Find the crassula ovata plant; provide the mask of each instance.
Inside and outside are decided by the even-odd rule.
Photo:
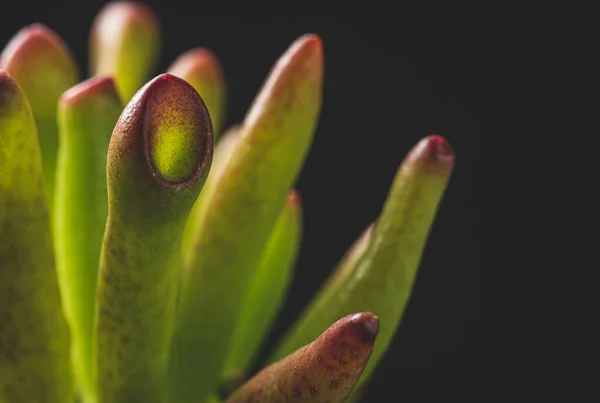
[[[261,372],[249,372],[291,285],[302,234],[302,202],[294,186],[312,141],[321,108],[324,62],[321,38],[311,33],[298,38],[275,63],[242,122],[223,130],[227,89],[217,56],[205,48],[192,49],[178,57],[166,72],[153,78],[161,45],[160,22],[149,7],[140,3],[116,2],[107,4],[98,14],[90,31],[90,77],[83,80],[68,47],[54,31],[39,23],[24,28],[8,41],[0,56],[0,403],[127,403],[358,402],[371,375],[391,342],[409,298],[427,236],[453,168],[454,154],[446,139],[434,134],[421,140],[402,160],[378,219],[365,229],[297,320],[271,350]]]

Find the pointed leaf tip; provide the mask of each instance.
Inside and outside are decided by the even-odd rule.
[[[318,55],[322,55],[323,48],[323,44],[321,38],[317,34],[313,33],[306,33],[295,40],[292,44],[290,49],[304,49],[308,52],[309,51]]]
[[[440,156],[454,156],[454,151],[452,147],[445,138],[439,135],[432,135],[427,138],[434,148],[436,153]]]
[[[145,3],[136,1],[110,1],[99,11],[94,20],[92,27],[92,45],[97,45],[96,41],[103,39],[109,40],[111,36],[98,37],[109,33],[122,34],[121,30],[127,29],[131,29],[135,30],[144,29],[158,41],[160,38],[160,22],[156,13]],[[120,37],[112,39],[123,39]]]
[[[117,97],[115,82],[113,78],[109,76],[97,76],[86,80],[70,88],[61,96],[60,100],[61,106],[75,105],[90,99],[94,99],[102,96],[102,95],[110,97]]]
[[[4,109],[10,105],[14,102],[15,96],[18,96],[20,93],[18,85],[8,72],[0,69],[0,110]]]
[[[191,74],[196,75],[219,76],[222,74],[222,70],[219,61],[214,52],[207,48],[195,48],[181,54],[172,64],[168,69],[170,73],[179,76],[187,76]]]
[[[449,142],[442,136],[438,135],[431,135],[424,138],[410,151],[407,159],[417,165],[421,165],[426,169],[440,170],[440,173],[447,174],[448,170],[453,168],[455,157],[453,148]]]
[[[103,18],[115,17],[117,16],[124,19],[129,19],[137,21],[141,21],[147,24],[158,26],[158,17],[148,5],[142,2],[136,1],[108,1],[105,5],[98,13],[96,21],[103,22]]]
[[[37,52],[41,51],[45,51],[49,48],[62,50],[65,46],[63,40],[52,30],[43,24],[39,23],[34,23],[23,28],[16,33],[8,43],[0,56],[0,66],[5,67],[16,60],[19,61],[21,57],[35,57]],[[23,56],[16,58],[17,54],[23,54]]]
[[[379,320],[377,316],[371,313],[358,313],[353,315],[350,319],[350,323],[351,323],[354,331],[359,338],[361,340],[366,343],[374,342],[376,338],[379,331]]]
[[[34,23],[18,31],[8,43],[0,55],[0,68],[4,69],[9,72],[19,84],[27,96],[34,114],[39,115],[54,117],[56,112],[56,101],[62,92],[74,85],[78,82],[78,70],[75,60],[66,44],[57,33],[41,23]]]
[[[205,177],[212,161],[213,133],[211,121],[204,103],[193,87],[184,80],[170,74],[162,74],[150,81],[135,94],[123,112],[115,128],[114,137],[111,147],[120,147],[134,152],[135,142],[142,141],[145,146],[144,157],[149,165],[150,171],[167,185],[180,185],[200,176]]]
[[[293,99],[305,101],[309,96],[292,95],[296,83],[303,81],[307,91],[322,87],[324,65],[322,40],[315,34],[305,34],[294,41],[277,61],[271,70],[258,95],[255,99],[244,121],[244,126],[253,126],[264,116],[276,116],[272,109],[276,110],[276,104],[280,103],[289,107],[302,108],[307,108],[300,103],[296,105],[288,105]],[[316,108],[320,110],[321,100],[320,93],[318,99],[311,99],[310,102],[317,102]]]
[[[134,94],[148,79],[157,62],[161,46],[161,28],[159,18],[149,6],[141,2],[125,1],[114,1],[106,4],[98,13],[92,24],[89,41],[89,47],[90,71],[91,75],[109,74],[114,76],[123,99],[127,102]]]
[[[47,200],[50,212],[53,213],[54,188],[57,152],[59,147],[56,121],[58,101],[63,92],[79,82],[79,72],[74,58],[67,46],[57,34],[43,24],[36,23],[23,28],[12,37],[0,55],[0,67],[8,71],[25,94],[36,124],[42,158],[42,167]]]
[[[240,403],[254,401],[265,403],[322,402],[337,403],[344,402],[362,373],[370,357],[379,329],[379,318],[370,312],[363,312],[348,315],[337,321],[311,343],[264,369],[228,398],[226,403]]]
[[[206,48],[194,48],[182,54],[172,63],[167,72],[182,78],[189,82],[198,92],[205,102],[210,113],[216,135],[220,134],[223,122],[223,118],[225,113],[226,95],[227,89],[223,69],[216,55],[210,50]]]
[[[302,197],[300,192],[296,189],[292,189],[289,194],[288,197],[288,201],[289,201],[291,205],[295,206],[297,208],[301,208],[302,202]]]

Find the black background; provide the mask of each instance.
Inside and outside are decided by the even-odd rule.
[[[228,124],[240,121],[273,63],[294,39],[306,32],[315,32],[323,38],[326,67],[323,108],[315,141],[297,184],[304,201],[304,238],[294,282],[285,307],[271,336],[271,342],[289,325],[359,233],[377,217],[393,177],[403,157],[419,139],[435,132],[443,135],[453,144],[457,157],[457,165],[430,236],[411,301],[396,338],[369,386],[365,401],[372,402],[489,401],[515,388],[511,382],[498,382],[498,367],[488,356],[496,343],[483,325],[489,314],[484,310],[484,271],[480,246],[483,140],[499,129],[491,115],[498,102],[499,93],[509,91],[511,83],[507,71],[521,58],[508,26],[503,26],[501,10],[478,10],[473,7],[447,7],[421,2],[418,7],[373,1],[334,5],[322,0],[234,3],[208,0],[191,2],[175,1],[148,2],[162,19],[164,43],[158,74],[182,52],[197,46],[207,46],[217,54],[226,72],[229,87],[227,117]],[[80,62],[82,73],[87,71],[87,44],[90,24],[104,1],[50,1],[28,6],[24,2],[8,13],[5,8],[0,15],[0,40],[3,44],[24,25],[40,21],[55,30],[66,40]]]

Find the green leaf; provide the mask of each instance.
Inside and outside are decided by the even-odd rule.
[[[204,401],[216,388],[223,369],[244,296],[258,267],[262,252],[293,184],[303,164],[313,137],[321,102],[323,68],[321,40],[315,35],[306,35],[297,40],[278,61],[245,118],[240,130],[240,138],[213,191],[206,194],[206,208],[194,224],[196,234],[191,238],[192,252],[184,259],[183,276],[173,348],[170,374],[172,399],[180,403]]]
[[[102,250],[98,282],[96,320],[95,367],[97,371],[98,403],[111,403],[160,402],[164,399],[166,371],[179,277],[181,235],[189,212],[203,185],[211,165],[213,145],[212,128],[207,110],[198,93],[184,80],[164,73],[146,84],[131,100],[121,115],[110,140],[107,162],[108,194],[108,217]]]
[[[6,70],[17,82],[25,94],[35,118],[42,158],[42,167],[47,201],[51,216],[54,212],[54,200],[57,152],[58,154],[57,105],[60,97],[66,90],[79,83],[79,73],[75,60],[67,46],[57,34],[42,24],[32,24],[19,31],[8,43],[0,55],[0,69]]]
[[[338,292],[338,286],[350,276],[357,262],[364,254],[370,242],[373,228],[373,224],[370,224],[363,232],[347,251],[329,277],[323,284],[321,288],[311,301],[312,305],[322,300],[327,300],[332,295]],[[310,306],[305,310],[311,310]]]
[[[55,259],[51,234],[49,214],[44,191],[41,155],[35,123],[26,98],[14,80],[5,72],[0,70],[0,240],[0,336],[0,402],[5,403],[67,403],[72,401],[73,397],[69,356],[69,336],[67,324],[63,313],[55,268]]]
[[[242,304],[242,308],[234,334],[223,373],[224,377],[235,376],[248,370],[271,326],[285,300],[286,294],[289,288],[300,245],[302,225],[302,217],[300,197],[298,191],[292,191],[289,196],[271,234],[257,270]]]
[[[98,267],[108,208],[106,174],[106,157],[111,134],[123,108],[112,77],[96,77],[83,82],[68,90],[60,99],[58,116],[60,147],[58,156],[57,171],[54,234],[58,277],[66,316],[71,332],[73,365],[84,402],[92,402],[93,386],[91,378],[92,339]]]
[[[228,163],[239,138],[239,125],[229,128],[225,134],[221,137],[220,141],[216,144],[211,168],[201,193],[195,202],[186,223],[182,240],[182,260],[185,262],[190,262],[195,254],[195,240],[198,238],[201,227],[196,224],[202,221],[204,216],[208,211],[207,206],[212,194],[214,194],[215,187],[219,180],[225,167]]]
[[[222,403],[221,398],[220,400],[218,396],[216,396],[214,395],[209,398],[208,403]]]
[[[226,90],[225,77],[221,66],[215,54],[210,50],[206,48],[194,48],[180,55],[172,64],[168,69],[167,72],[186,80],[196,89],[203,99],[209,111],[215,133],[215,141],[217,142],[220,135],[225,113],[226,97]]]
[[[429,232],[454,165],[454,154],[449,144],[441,136],[430,136],[418,143],[406,157],[395,178],[382,211],[373,229],[365,252],[355,262],[341,281],[334,281],[331,288],[318,294],[318,299],[312,302],[284,337],[281,343],[274,351],[271,361],[277,360],[314,338],[335,318],[352,312],[367,311],[375,313],[381,320],[379,340],[369,364],[359,382],[358,387],[366,382],[389,345],[399,324],[408,302]]]
[[[364,312],[345,316],[331,326],[313,342],[263,370],[230,396],[225,402],[232,403],[258,402],[263,403],[289,403],[312,402],[343,403],[349,395],[368,362],[379,330],[379,319],[371,313]]]
[[[91,28],[89,46],[89,61],[90,75],[108,75],[114,77],[118,88],[124,102],[128,102],[135,93],[151,77],[153,70],[156,66],[161,48],[161,29],[158,17],[149,6],[141,2],[123,1],[114,1],[106,4],[95,17]]]

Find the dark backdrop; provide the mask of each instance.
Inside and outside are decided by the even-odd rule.
[[[323,38],[326,64],[324,103],[315,142],[296,186],[303,195],[305,234],[292,289],[271,338],[275,338],[289,325],[359,233],[377,217],[393,177],[404,155],[419,139],[435,132],[443,135],[455,146],[457,165],[430,236],[411,301],[390,351],[381,363],[365,397],[367,402],[426,402],[455,399],[462,401],[485,402],[498,395],[495,366],[487,357],[491,342],[482,325],[486,314],[482,306],[483,287],[479,240],[481,140],[493,125],[486,112],[494,105],[493,90],[503,85],[501,67],[508,42],[503,35],[491,32],[488,18],[471,18],[478,10],[453,8],[443,9],[422,2],[419,9],[396,4],[372,1],[337,6],[321,1],[231,3],[210,0],[189,2],[177,1],[149,2],[162,19],[165,45],[159,67],[164,70],[179,53],[196,46],[206,46],[215,51],[225,69],[229,87],[228,123],[239,122],[274,61],[297,36],[313,31]],[[87,68],[86,51],[90,23],[104,1],[44,1],[34,7],[20,5],[1,16],[0,39],[4,44],[20,27],[39,20],[54,29],[69,43],[85,72]]]

